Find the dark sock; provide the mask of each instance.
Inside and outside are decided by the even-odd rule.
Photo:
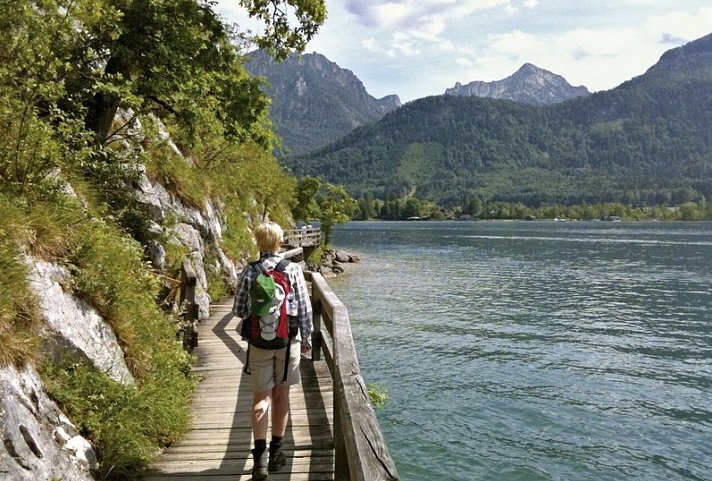
[[[265,451],[267,447],[267,444],[266,439],[259,439],[254,441],[254,448],[257,453],[261,453]]]
[[[277,436],[273,436],[271,441],[270,444],[270,449],[276,449],[281,446],[283,438],[284,437]]]

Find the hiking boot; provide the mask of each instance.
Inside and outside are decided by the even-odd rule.
[[[269,456],[268,471],[271,473],[278,471],[280,468],[286,464],[286,457],[283,451],[281,446],[275,447],[277,448],[270,447],[269,452]]]
[[[268,474],[267,465],[267,461],[268,453],[266,449],[258,454],[256,450],[253,449],[252,452],[254,460],[254,463],[252,471],[252,480],[257,481],[261,481],[267,478]]]

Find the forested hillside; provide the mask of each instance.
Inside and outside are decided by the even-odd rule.
[[[401,195],[410,194],[447,204],[460,205],[466,197],[476,196],[486,200],[521,201],[528,205],[547,203],[577,204],[583,202],[597,203],[611,201],[642,204],[679,203],[712,195],[712,35],[667,52],[648,72],[614,89],[549,107],[534,107],[501,100],[442,96],[425,98],[411,102],[376,123],[359,128],[331,146],[293,161],[291,168],[300,175],[317,175],[344,186],[356,196],[370,192],[381,197],[391,192]]]

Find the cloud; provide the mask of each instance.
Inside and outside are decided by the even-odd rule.
[[[583,28],[560,32],[535,34],[521,30],[516,30],[488,35],[484,46],[468,55],[459,50],[460,57],[471,60],[473,66],[466,69],[467,78],[457,79],[461,81],[482,80],[496,80],[510,75],[525,62],[530,62],[563,76],[574,85],[583,84],[593,90],[611,88],[633,77],[641,74],[657,61],[664,50],[708,34],[712,23],[712,7],[704,7],[695,12],[675,12],[658,16],[649,16],[642,24],[604,28]],[[466,66],[465,62],[458,58],[457,65]]]
[[[391,49],[404,56],[410,57],[415,56],[420,53],[418,49],[415,45],[413,38],[409,35],[403,32],[395,32],[392,38]]]
[[[371,28],[381,28],[403,31],[414,37],[434,41],[440,33],[444,31],[448,21],[468,16],[477,11],[503,6],[507,7],[511,6],[511,0],[347,0],[346,5],[346,10],[357,18],[362,25]]]
[[[343,6],[345,12],[356,17],[356,22],[369,30],[374,41],[370,41],[363,46],[372,52],[379,52],[392,58],[401,57],[414,57],[420,54],[438,55],[436,52],[456,52],[456,46],[451,32],[453,23],[459,22],[478,11],[496,8],[513,9],[512,0],[347,0]],[[384,46],[383,50],[376,48],[375,41]],[[523,0],[528,3],[533,0]]]
[[[373,52],[377,52],[381,50],[380,49],[378,43],[375,38],[371,37],[366,39],[361,42],[364,47],[369,51]]]

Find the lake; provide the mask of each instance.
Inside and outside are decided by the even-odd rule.
[[[377,416],[403,481],[461,480],[528,481],[712,480],[712,223],[604,222],[462,222],[442,222],[355,222],[335,228],[333,244],[361,256],[361,263],[348,265],[346,274],[328,280],[349,311],[362,371],[366,382],[385,386],[390,396],[386,407]]]

